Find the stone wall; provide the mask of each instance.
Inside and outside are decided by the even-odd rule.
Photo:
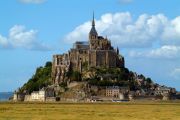
[[[52,71],[52,75],[51,73],[52,77],[52,80],[53,84],[58,84],[64,81],[65,77],[65,73],[69,71],[70,65],[70,61],[69,56],[68,54],[65,54],[61,55],[55,55],[53,56]]]
[[[31,95],[25,95],[25,97],[24,101],[33,101],[31,99]]]

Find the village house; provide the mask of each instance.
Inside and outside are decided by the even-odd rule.
[[[106,96],[111,97],[119,97],[119,95],[120,91],[119,86],[107,86],[106,89]]]
[[[40,101],[44,102],[46,98],[46,93],[44,89],[39,90],[41,91],[35,91],[31,93],[31,101]]]
[[[170,87],[162,86],[158,86],[155,91],[154,94],[157,95],[162,95],[169,94],[171,92],[171,88]]]
[[[43,101],[41,102],[48,101],[55,101],[55,96],[54,98],[55,95],[54,90],[49,87],[45,88],[40,89],[42,90],[32,92],[31,95],[31,97],[30,101]]]
[[[13,96],[13,101],[37,101],[41,102],[48,101],[56,101],[54,89],[52,86],[47,86],[49,87],[43,88],[42,89],[38,91],[34,91],[30,94],[22,93],[15,92]]]

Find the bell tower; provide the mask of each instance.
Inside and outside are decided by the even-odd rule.
[[[90,41],[94,39],[97,39],[98,38],[98,34],[95,27],[95,22],[94,17],[94,13],[93,11],[93,16],[92,25],[91,29],[89,33],[89,39]]]

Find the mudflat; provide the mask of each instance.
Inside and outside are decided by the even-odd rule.
[[[180,120],[180,103],[179,101],[173,102],[150,102],[144,101],[146,102],[140,101],[142,102],[138,102],[116,103],[57,103],[27,103],[1,102],[0,105],[0,120]]]

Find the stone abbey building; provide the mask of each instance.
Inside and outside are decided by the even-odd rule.
[[[120,68],[124,67],[124,58],[123,56],[119,54],[119,49],[114,49],[112,45],[111,47],[111,41],[106,38],[102,37],[103,36],[98,36],[98,34],[95,28],[95,24],[94,15],[93,16],[92,25],[91,29],[89,33],[89,41],[86,42],[78,41],[74,43],[73,48],[72,48],[66,53],[59,55],[53,55],[52,77],[53,84],[57,85],[61,83],[61,82],[65,82],[65,74],[69,71],[71,70],[81,72],[79,73],[83,72],[83,66],[84,66],[88,69],[92,67],[97,67],[116,68]]]

